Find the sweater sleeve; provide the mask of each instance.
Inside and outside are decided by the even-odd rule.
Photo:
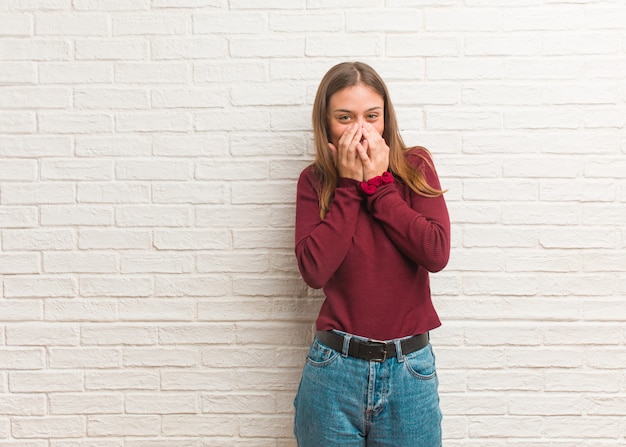
[[[397,248],[409,258],[429,271],[434,272],[442,270],[448,262],[450,251],[450,225],[448,211],[443,195],[436,197],[425,197],[410,191],[410,204],[403,198],[395,185],[389,184],[379,188],[368,200],[368,208],[371,214],[382,223],[387,234]],[[422,169],[429,185],[434,188],[441,189],[440,183],[432,163],[426,151],[420,152],[425,159],[413,152],[421,149],[414,149],[408,156],[409,162],[415,169]]]
[[[358,189],[358,182],[343,178],[339,180],[329,211],[323,220],[320,217],[319,202],[315,186],[314,171],[310,166],[301,173],[297,186],[296,213],[295,252],[299,268],[304,281],[313,288],[321,288],[325,286],[344,260],[351,245],[353,236],[356,228],[356,223],[363,198]]]

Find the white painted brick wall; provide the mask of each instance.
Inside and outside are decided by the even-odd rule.
[[[0,447],[292,447],[292,402],[321,295],[304,287],[292,256],[295,188],[298,173],[312,158],[310,110],[319,79],[336,62],[359,59],[372,64],[388,82],[406,141],[431,148],[447,193],[453,228],[453,253],[448,269],[432,277],[432,289],[445,326],[431,334],[438,354],[446,447],[613,447],[626,444],[626,4],[619,0],[120,0],[2,0],[0,10]]]

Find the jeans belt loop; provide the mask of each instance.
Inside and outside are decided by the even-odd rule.
[[[396,339],[394,342],[396,347],[396,354],[397,360],[400,364],[401,363],[404,361],[404,356],[402,352],[401,340],[400,339]]]
[[[352,336],[351,334],[345,334],[344,336],[343,334],[343,340],[342,355],[345,359],[348,356],[350,343]]]

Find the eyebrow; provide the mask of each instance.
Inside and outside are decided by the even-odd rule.
[[[340,112],[349,113],[354,113],[350,110],[344,109],[337,109],[332,112],[334,113]],[[366,110],[366,112],[368,112],[379,109],[383,109],[384,108],[380,106],[376,106]]]

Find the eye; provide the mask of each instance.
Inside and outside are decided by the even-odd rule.
[[[340,121],[348,121],[352,118],[348,115],[342,115],[337,117],[337,119]]]
[[[378,119],[379,115],[380,114],[374,113],[370,113],[372,114],[368,114],[367,117],[370,120],[374,120]]]

